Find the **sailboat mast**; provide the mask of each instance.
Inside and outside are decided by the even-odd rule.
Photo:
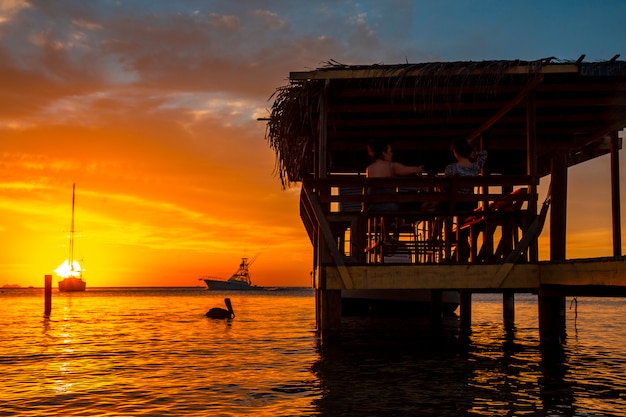
[[[70,232],[69,255],[69,261],[70,271],[74,271],[73,258],[74,236],[74,216],[75,194],[75,183],[73,184],[72,203],[72,210],[71,223]]]

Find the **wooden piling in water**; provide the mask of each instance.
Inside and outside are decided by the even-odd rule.
[[[563,344],[566,338],[565,321],[565,297],[547,292],[540,292],[538,298],[539,320],[539,336],[541,346],[549,348],[559,346]]]
[[[471,325],[472,305],[471,307],[472,299],[472,295],[471,291],[467,290],[462,290],[460,293],[460,328],[461,334],[466,336],[471,334]]]
[[[51,313],[51,306],[52,284],[52,275],[45,275],[44,280],[44,316],[49,317]]]
[[[437,289],[433,289],[431,292],[431,316],[432,324],[438,326],[442,324],[443,313],[443,309],[442,305],[443,301],[443,295],[442,290]]]
[[[515,318],[515,293],[512,291],[504,291],[503,294],[503,319],[506,327],[510,327],[514,326]]]
[[[562,152],[553,151],[551,157],[551,195],[550,244],[550,261],[555,262],[562,262],[566,260],[566,234],[568,170],[567,155]],[[546,288],[540,288],[538,295],[538,305],[540,344],[545,347],[558,346],[565,342],[566,326],[565,295],[557,291],[546,290]]]
[[[338,338],[341,332],[341,318],[342,314],[341,309],[341,291],[337,290],[318,290],[319,294],[320,317],[318,330],[319,330],[323,340],[327,341]]]

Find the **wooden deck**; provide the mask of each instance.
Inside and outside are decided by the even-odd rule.
[[[561,287],[565,295],[580,295],[582,290],[588,290],[597,287],[590,295],[618,295],[626,293],[626,259],[598,258],[595,259],[578,259],[557,263],[547,261],[534,264],[475,265],[471,264],[455,265],[406,265],[350,266],[346,267],[349,278],[348,282],[344,282],[337,266],[322,266],[322,273],[325,277],[325,288],[330,290],[351,289],[438,289],[471,290],[475,292],[495,292],[499,293],[507,291],[537,293],[542,286]],[[623,287],[623,291],[615,293],[616,287]],[[606,291],[601,291],[602,286]]]
[[[301,219],[317,252],[314,285],[318,292],[318,324],[329,338],[340,328],[342,290],[382,290],[386,292],[397,290],[425,290],[431,293],[432,313],[435,321],[441,310],[442,291],[457,291],[460,296],[461,327],[467,331],[471,326],[471,294],[488,292],[503,294],[503,316],[508,322],[514,319],[514,293],[533,293],[539,296],[540,334],[544,343],[552,345],[562,343],[564,336],[564,296],[626,296],[626,260],[617,249],[613,257],[590,259],[557,259],[563,252],[564,241],[556,240],[550,244],[555,260],[538,262],[538,237],[542,231],[551,196],[547,196],[539,211],[536,186],[529,176],[506,176],[496,175],[461,179],[435,177],[404,180],[399,178],[370,181],[364,178],[339,176],[322,179],[304,181],[301,196]],[[387,201],[397,202],[402,208],[395,212],[383,212],[367,209],[381,199],[381,195],[371,195],[366,191],[373,186],[390,187],[392,181],[400,188],[414,191],[382,196]],[[381,244],[386,234],[382,228],[384,217],[406,219],[411,225],[408,232],[390,247]],[[469,212],[457,212],[454,202],[462,200],[471,201],[480,208]],[[468,242],[470,255],[462,260],[454,256],[464,238]],[[563,236],[563,223],[557,218],[551,225],[554,236]],[[458,194],[457,189],[471,186],[481,191],[471,195]],[[426,210],[415,209],[425,204],[438,208]],[[433,232],[441,242],[433,247]],[[562,192],[562,183],[557,190]]]

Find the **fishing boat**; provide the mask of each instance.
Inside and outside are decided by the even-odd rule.
[[[75,195],[75,183],[73,184],[72,203],[72,210],[69,247],[69,259],[54,271],[62,278],[58,283],[59,292],[77,292],[86,290],[86,283],[82,276],[82,269],[78,263],[73,257],[74,245],[74,217]]]
[[[205,282],[209,290],[224,291],[229,291],[233,290],[236,291],[259,290],[264,288],[252,284],[252,283],[249,271],[249,267],[254,261],[254,259],[250,260],[246,257],[242,257],[238,270],[234,272],[230,278],[226,280],[216,277],[206,276],[198,278]]]

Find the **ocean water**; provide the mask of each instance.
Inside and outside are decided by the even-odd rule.
[[[54,291],[50,318],[44,318],[43,289],[0,290],[0,416],[466,416],[626,416],[626,307],[623,299],[568,298],[567,341],[561,350],[547,354],[539,349],[536,297],[529,295],[516,295],[515,328],[504,328],[500,295],[473,295],[472,334],[467,338],[459,337],[457,316],[446,317],[441,328],[433,328],[426,318],[344,318],[341,341],[321,344],[316,335],[314,297],[311,289],[247,293],[214,293],[202,288],[89,288],[85,293],[61,294]],[[224,297],[230,297],[237,316],[231,320],[210,320],[203,315],[210,308],[224,305]]]

